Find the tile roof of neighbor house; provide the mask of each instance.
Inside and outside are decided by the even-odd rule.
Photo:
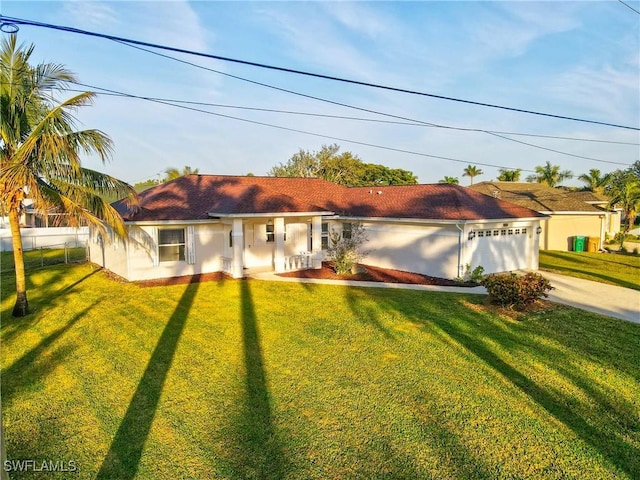
[[[503,182],[495,181],[496,182],[486,181],[467,187],[481,193],[541,212],[585,212],[602,213],[603,210],[587,202],[594,201],[594,193],[588,196],[575,194],[587,192],[571,192],[557,188],[553,188],[543,184],[533,183]]]
[[[521,206],[499,200],[460,186],[447,184],[359,187],[346,187],[315,178],[291,178],[202,175],[188,175],[139,193],[139,206],[137,211],[128,210],[123,201],[113,204],[126,221],[202,220],[217,216],[252,214],[320,212],[355,217],[375,217],[449,220],[453,221],[544,217],[540,213]]]

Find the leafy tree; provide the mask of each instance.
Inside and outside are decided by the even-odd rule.
[[[169,168],[165,170],[166,178],[162,181],[167,182],[176,179],[180,177],[192,174],[198,174],[200,169],[193,169],[189,166],[185,166],[181,171],[175,168]]]
[[[33,67],[28,63],[35,46],[18,45],[16,35],[3,38],[0,49],[0,200],[9,217],[15,265],[17,299],[13,311],[14,317],[29,314],[22,242],[19,221],[25,198],[30,197],[37,212],[47,212],[53,209],[64,215],[67,223],[74,227],[83,221],[106,233],[105,225],[110,226],[118,236],[126,237],[126,230],[121,217],[105,198],[114,195],[134,201],[135,193],[131,186],[108,175],[82,167],[80,157],[81,153],[96,153],[104,163],[112,152],[111,139],[99,130],[76,130],[73,113],[76,109],[91,104],[95,94],[84,92],[62,101],[56,99],[55,94],[77,80],[75,75],[61,65],[45,63]]]
[[[506,169],[499,169],[498,181],[511,182],[516,182],[520,181],[521,169],[510,170]]]
[[[559,166],[552,165],[548,160],[544,166],[536,166],[535,169],[536,174],[528,176],[526,180],[529,182],[546,184],[551,187],[559,187],[563,181],[573,178],[573,173],[568,170],[561,171]]]
[[[291,157],[286,163],[281,163],[269,170],[268,175],[279,177],[315,177],[343,185],[351,186],[388,185],[417,184],[417,178],[412,172],[401,169],[394,169],[381,165],[366,163],[350,152],[339,153],[340,147],[334,144],[329,146],[323,145],[320,151],[310,152],[302,149]]]
[[[160,183],[158,179],[150,179],[142,182],[135,183],[133,186],[134,190],[139,193],[157,185]]]
[[[467,176],[470,177],[470,185],[473,185],[473,181],[474,177],[479,176],[483,174],[483,171],[477,167],[476,166],[468,165],[463,171],[463,176]]]
[[[439,180],[439,183],[450,184],[454,184],[458,185],[459,184],[459,180],[458,177],[445,176],[443,179]]]
[[[578,176],[578,179],[586,185],[583,188],[584,191],[591,191],[595,193],[602,194],[604,193],[605,188],[610,180],[610,174],[602,175],[599,169],[590,169],[588,174],[582,174]]]

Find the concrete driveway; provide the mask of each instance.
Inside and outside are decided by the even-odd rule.
[[[550,292],[548,300],[559,303],[633,322],[640,323],[640,291],[562,275],[545,271],[538,272],[548,279],[555,288]]]

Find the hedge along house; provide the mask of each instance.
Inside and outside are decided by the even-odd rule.
[[[123,202],[114,203],[129,228],[130,238],[124,242],[92,234],[91,257],[92,261],[131,281],[220,272],[239,278],[253,271],[284,271],[320,267],[329,245],[331,231],[347,236],[354,221],[363,223],[368,240],[362,249],[369,251],[365,264],[414,272],[437,277],[452,278],[462,275],[466,265],[483,266],[486,273],[525,269],[537,270],[540,221],[546,217],[538,212],[487,196],[460,186],[443,184],[348,188],[316,178],[295,178],[188,175],[140,193],[138,210],[128,210]]]

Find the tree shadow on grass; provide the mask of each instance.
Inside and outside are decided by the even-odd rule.
[[[440,329],[483,361],[489,366],[500,374],[554,417],[569,428],[578,436],[597,450],[611,463],[626,473],[632,478],[640,478],[640,450],[620,437],[607,434],[606,420],[595,424],[592,419],[587,418],[577,410],[571,407],[572,399],[564,394],[559,390],[552,390],[540,385],[501,358],[486,345],[485,340],[487,332],[472,328],[465,331],[453,322],[440,321],[436,324]],[[576,374],[569,375],[567,370],[559,369],[596,401],[603,401],[603,397],[591,388],[586,388],[588,381]],[[502,343],[498,336],[492,336],[490,340]],[[604,406],[611,405],[608,401]]]
[[[3,402],[10,403],[12,397],[17,390],[30,386],[45,378],[70,352],[70,347],[66,346],[57,350],[55,354],[47,355],[53,345],[92,309],[100,302],[88,306],[73,316],[64,326],[59,328],[44,338],[35,346],[2,371],[2,396]]]
[[[40,310],[48,306],[67,301],[66,294],[99,271],[94,269],[89,273],[83,276],[71,284],[58,289],[59,282],[67,278],[62,267],[58,267],[58,270],[48,280],[45,284],[39,287],[35,287],[30,280],[31,271],[27,276],[29,301],[31,313],[25,317],[14,318],[10,315],[6,315],[0,326],[1,337],[3,342],[8,342],[17,337],[39,321],[39,317],[35,314]],[[15,287],[13,284],[10,290],[10,295],[15,295]],[[11,279],[14,281],[15,276]]]
[[[150,358],[144,373],[131,400],[128,408],[101,466],[96,479],[117,479],[122,480],[131,479],[136,476],[146,440],[149,434],[167,376],[190,310],[199,287],[199,283],[193,283],[186,287],[171,317],[165,327]]]
[[[272,479],[278,480],[284,477],[287,472],[287,464],[274,424],[270,396],[255,309],[248,281],[240,281],[240,316],[242,331],[244,362],[246,373],[244,406],[242,416],[236,420],[237,439],[239,448],[232,461],[234,469],[240,478]]]
[[[511,325],[497,318],[495,314],[474,309],[469,305],[469,299],[462,297],[452,297],[451,312],[440,302],[432,303],[429,295],[408,297],[408,292],[389,292],[383,296],[371,296],[380,302],[382,309],[395,310],[416,321],[429,326],[432,331],[440,330],[452,343],[460,346],[498,373],[605,458],[608,463],[633,478],[640,478],[640,449],[625,437],[637,432],[638,420],[634,414],[635,408],[621,397],[607,398],[613,392],[578,371],[574,371],[566,363],[569,359],[563,349],[536,342],[536,337],[526,333],[532,326],[516,322]],[[509,360],[502,357],[492,349],[494,344],[517,357],[521,354],[528,358],[536,358],[580,389],[597,405],[593,410],[574,396],[536,381]],[[608,363],[609,358],[602,351],[594,351],[591,361]],[[537,333],[555,340],[557,333],[548,327]],[[580,341],[576,338],[573,355],[578,355],[585,349],[580,347]],[[454,303],[470,309],[467,313],[454,313],[461,308]],[[611,340],[610,346],[614,345],[615,340]],[[583,404],[580,409],[576,402]],[[607,412],[603,416],[597,412]]]

